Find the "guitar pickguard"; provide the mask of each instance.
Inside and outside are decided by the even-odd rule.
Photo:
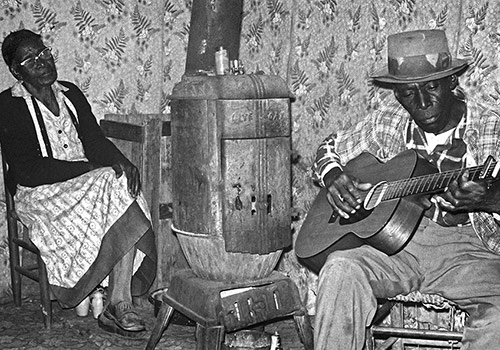
[[[365,219],[370,215],[373,210],[370,210],[360,209],[353,215],[352,215],[347,219],[333,213],[329,221],[329,225],[335,223],[338,218],[339,220],[338,224],[341,226],[347,225],[351,225],[361,221]]]

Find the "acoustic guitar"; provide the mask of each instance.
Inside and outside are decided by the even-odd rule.
[[[407,150],[385,163],[380,162],[377,158],[369,153],[363,153],[346,164],[344,172],[366,182],[375,184],[370,190],[362,193],[362,208],[348,219],[338,216],[333,210],[327,199],[327,190],[322,188],[314,201],[297,236],[295,251],[300,260],[314,271],[319,270],[329,253],[335,250],[350,249],[366,243],[390,255],[394,254],[402,249],[411,238],[418,226],[425,210],[418,200],[418,196],[442,192],[451,182],[459,177],[467,170],[469,171],[469,180],[479,180],[490,181],[497,176],[500,165],[490,156],[482,166],[440,172],[426,160],[421,158],[414,150]]]

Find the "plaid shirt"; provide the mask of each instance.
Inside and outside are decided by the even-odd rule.
[[[324,187],[323,177],[333,168],[340,167],[363,152],[367,151],[376,156],[382,161],[386,161],[407,149],[412,149],[416,147],[412,142],[407,143],[407,132],[412,121],[408,113],[396,100],[392,94],[382,101],[381,106],[352,128],[334,133],[327,137],[318,148],[315,161],[312,168],[313,178],[318,184]],[[467,105],[467,116],[463,139],[467,146],[467,167],[483,164],[487,157],[491,154],[496,160],[500,159],[500,114],[492,108],[466,99],[463,91],[459,90],[455,92],[458,97],[465,100]],[[487,248],[500,254],[500,225],[491,214],[480,212],[469,213],[471,222],[478,236]]]

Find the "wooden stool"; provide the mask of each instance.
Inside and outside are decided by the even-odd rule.
[[[313,350],[313,337],[309,317],[301,303],[297,287],[291,279],[277,272],[273,272],[269,277],[263,279],[244,282],[231,283],[223,281],[215,281],[198,278],[190,269],[180,271],[173,276],[170,287],[157,296],[162,302],[155,325],[146,348],[148,350],[153,350],[156,346],[168,324],[174,309],[185,315],[197,323],[196,328],[197,350],[221,350],[226,332],[233,332],[265,321],[288,316],[293,316],[297,326],[300,338],[306,350]]]
[[[399,350],[403,350],[405,345],[429,347],[435,348],[456,349],[460,348],[460,343],[464,332],[456,328],[456,326],[461,329],[465,320],[466,314],[460,310],[456,304],[437,294],[427,294],[416,291],[405,295],[400,295],[383,301],[384,303],[379,306],[372,325],[367,332],[367,340],[366,349],[384,350],[388,349]],[[436,329],[418,328],[418,321],[415,329],[413,326],[407,327],[405,320],[405,313],[403,310],[403,304],[417,306],[422,306],[428,309],[436,311],[446,311],[448,314],[449,329]],[[384,325],[380,322],[390,313],[391,317],[391,325]],[[456,312],[460,312],[463,317],[459,326],[455,323]],[[379,344],[375,344],[375,339],[384,340]]]

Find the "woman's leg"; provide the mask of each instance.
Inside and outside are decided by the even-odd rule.
[[[145,326],[144,322],[134,310],[131,292],[131,285],[136,248],[134,246],[129,252],[125,254],[119,262],[114,266],[109,278],[109,293],[107,306],[100,318],[100,323],[104,329],[119,333],[128,336],[133,336],[133,333],[141,332],[145,330]]]
[[[109,277],[109,291],[108,300],[110,304],[114,305],[121,301],[125,301],[132,304],[131,287],[131,283],[133,271],[133,266],[136,249],[134,246],[129,252],[125,254],[121,260],[113,267]]]

